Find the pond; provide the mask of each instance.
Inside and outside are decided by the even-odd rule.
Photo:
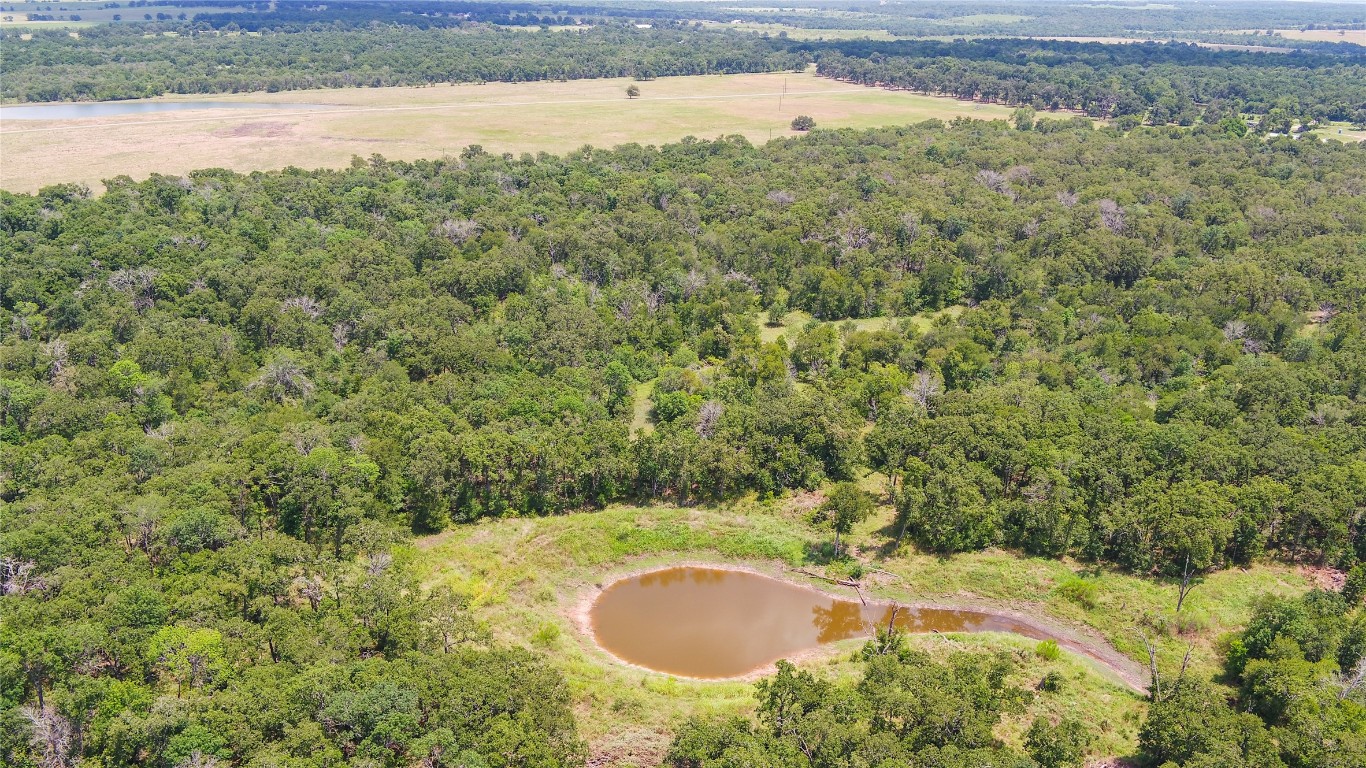
[[[888,604],[864,605],[856,600],[845,600],[755,573],[702,567],[674,567],[625,578],[608,586],[596,599],[588,615],[597,644],[624,662],[660,672],[691,678],[729,678],[751,673],[781,659],[831,642],[872,635],[876,627],[886,625],[893,610]],[[1039,640],[1058,638],[1022,620],[986,612],[930,608],[900,608],[895,623],[905,632],[1008,632]]]
[[[322,109],[322,105],[287,103],[262,103],[207,101],[174,101],[160,102],[138,101],[116,101],[0,107],[0,120],[61,120],[94,118],[209,109],[294,110]]]

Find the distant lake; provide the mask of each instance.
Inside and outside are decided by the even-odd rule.
[[[303,110],[324,108],[322,105],[291,103],[263,103],[208,101],[149,102],[144,101],[115,101],[22,106],[0,106],[0,119],[29,120],[60,120],[107,117],[193,110],[223,109],[274,110]]]

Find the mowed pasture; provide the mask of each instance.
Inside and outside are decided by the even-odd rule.
[[[724,28],[778,37],[785,34],[788,38],[796,40],[851,40],[856,39],[891,40],[902,39],[882,29],[800,27],[775,23],[751,22],[720,22],[702,21],[703,27]]]
[[[1287,40],[1318,42],[1346,42],[1361,45],[1366,45],[1366,29],[1347,29],[1274,29],[1276,35]],[[1246,34],[1262,34],[1265,30],[1236,30]]]
[[[1311,131],[1310,134],[1325,140],[1331,139],[1346,142],[1357,142],[1366,141],[1366,130],[1360,130],[1353,127],[1350,123],[1342,122],[1329,122]]]
[[[500,83],[368,89],[323,90],[166,98],[157,101],[200,100],[301,104],[300,110],[190,110],[150,115],[64,120],[5,120],[0,123],[0,189],[26,193],[54,183],[77,182],[102,192],[101,180],[124,174],[140,180],[154,173],[179,175],[195,169],[221,167],[245,172],[287,167],[344,167],[355,156],[409,160],[459,154],[463,148],[476,143],[491,152],[564,152],[585,146],[610,147],[626,143],[659,144],[693,136],[705,139],[738,133],[757,143],[792,134],[790,123],[799,113],[814,117],[818,128],[863,128],[962,117],[989,119],[1009,117],[1011,108],[853,85],[815,76],[810,72],[664,78],[639,83],[641,98],[627,99],[628,78],[518,84]]]

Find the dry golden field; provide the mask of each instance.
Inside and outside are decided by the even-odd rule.
[[[1366,30],[1334,29],[1313,29],[1309,30],[1289,29],[1276,29],[1275,32],[1284,39],[1317,42],[1347,42],[1359,45],[1366,45]],[[1252,34],[1261,34],[1266,30],[1237,30],[1237,32]]]
[[[221,167],[244,171],[297,167],[343,167],[355,156],[379,155],[402,160],[458,154],[466,145],[479,144],[491,152],[564,152],[588,144],[605,148],[625,143],[660,144],[690,136],[707,139],[739,133],[757,142],[791,134],[789,123],[798,114],[812,115],[819,127],[871,127],[961,116],[987,119],[1008,117],[1010,108],[856,86],[802,73],[665,78],[640,84],[641,99],[626,99],[627,78],[521,84],[499,83],[407,88],[326,90],[188,97],[179,99],[320,105],[325,108],[290,110],[204,110],[73,120],[5,120],[0,126],[0,188],[20,193],[61,182],[80,182],[102,192],[101,180],[125,174],[139,180],[153,173],[180,174],[198,168]]]

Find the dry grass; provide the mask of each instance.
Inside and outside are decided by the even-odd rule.
[[[1275,29],[1275,33],[1280,37],[1289,40],[1294,40],[1316,42],[1345,42],[1366,45],[1366,30],[1338,29],[1314,29],[1310,30],[1288,29]],[[1244,29],[1231,31],[1235,33],[1264,35],[1265,30]]]
[[[1257,45],[1214,43],[1177,37],[1151,36],[1119,37],[1111,36],[1024,36],[1019,39],[1030,39],[1069,42],[1112,44],[1132,44],[1148,42],[1177,42],[1190,43],[1213,50],[1237,50],[1253,52],[1284,53],[1292,49],[1277,44],[1274,40],[1268,39],[1269,45]]]
[[[29,28],[54,29],[62,28],[75,29],[96,26],[101,22],[82,20],[78,21],[62,20],[30,20],[26,14],[12,13],[4,13],[0,18],[0,28],[14,29]],[[30,35],[23,39],[31,39]]]
[[[769,35],[775,37],[785,33],[788,38],[795,40],[844,40],[859,39],[890,40],[903,39],[883,29],[858,29],[802,27],[773,23],[751,22],[722,22],[702,21],[703,26],[731,29]]]
[[[212,100],[329,105],[328,109],[290,111],[206,110],[111,118],[53,121],[6,121],[0,128],[0,188],[20,192],[59,182],[80,182],[100,192],[100,181],[122,173],[139,179],[155,173],[180,175],[197,168],[222,167],[244,171],[299,167],[344,167],[356,155],[408,160],[457,154],[466,145],[479,144],[491,152],[564,152],[589,144],[603,148],[630,142],[658,144],[693,135],[704,139],[739,133],[756,142],[792,134],[789,124],[798,113],[813,116],[819,127],[872,127],[962,116],[988,119],[1009,117],[1009,108],[858,86],[816,77],[812,72],[666,78],[640,84],[642,99],[625,99],[626,79],[399,88],[328,90],[225,95]]]
[[[937,19],[925,19],[935,24],[958,26],[962,25],[975,26],[984,26],[990,24],[1012,24],[1028,20],[1034,17],[1021,15],[996,13],[983,13]]]

